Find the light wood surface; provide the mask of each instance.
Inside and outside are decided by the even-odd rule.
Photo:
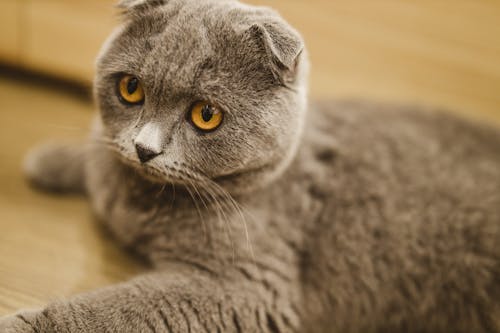
[[[500,1],[422,1],[384,0],[377,1],[343,0],[277,0],[273,1],[253,0],[253,3],[270,4],[278,10],[304,34],[312,59],[311,94],[315,97],[356,97],[443,106],[454,111],[500,123]],[[92,105],[55,90],[0,77],[0,265],[0,315],[25,307],[41,306],[47,301],[122,280],[145,269],[126,254],[97,226],[84,200],[76,197],[59,197],[33,191],[24,182],[20,169],[21,160],[27,149],[38,142],[50,139],[80,139],[84,137],[93,111]],[[10,37],[0,33],[0,58],[12,63],[89,83],[93,72],[93,59],[101,43],[116,21],[110,0],[65,1],[61,0],[1,0],[0,5],[0,27],[13,33]]]
[[[85,201],[77,197],[63,197],[37,192],[28,187],[21,173],[21,164],[23,156],[30,147],[45,140],[81,140],[85,135],[91,116],[92,107],[89,103],[55,91],[7,79],[0,78],[0,99],[2,103],[0,114],[0,298],[0,315],[25,307],[41,306],[49,300],[125,279],[141,267],[118,249],[115,243],[102,232],[93,218]]]
[[[5,60],[9,60],[14,63],[20,56],[21,44],[21,17],[19,14],[22,8],[22,3],[15,0],[2,0],[0,3],[0,26],[2,29],[3,33],[0,33],[0,59]]]
[[[83,1],[71,0],[0,0],[0,27],[9,33],[0,34],[0,59],[8,63],[34,70],[80,81],[87,83],[91,82],[94,72],[94,58],[102,43],[112,30],[119,22],[117,12],[114,7],[115,1],[105,0],[87,0]]]
[[[31,2],[27,7],[26,20],[29,24],[29,29],[26,41],[23,60],[25,64],[32,64],[43,71],[47,69],[55,71],[60,76],[80,78],[85,81],[91,81],[93,76],[95,56],[103,41],[118,21],[113,14],[113,4],[109,1],[56,1],[39,0]]]

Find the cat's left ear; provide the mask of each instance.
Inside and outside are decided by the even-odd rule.
[[[253,39],[258,41],[265,51],[267,58],[271,63],[275,77],[283,81],[292,81],[295,77],[300,56],[304,49],[304,43],[301,36],[292,28],[285,24],[272,22],[255,23],[246,31]]]
[[[116,6],[121,9],[127,13],[140,13],[144,12],[149,9],[166,4],[169,0],[120,0]]]

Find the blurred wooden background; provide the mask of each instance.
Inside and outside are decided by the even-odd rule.
[[[250,3],[271,5],[304,34],[312,59],[311,94],[315,97],[359,98],[442,106],[454,111],[500,123],[500,1],[486,0],[460,0],[456,1],[404,0],[251,0]],[[47,139],[78,139],[84,137],[93,107],[89,102],[80,100],[54,89],[47,81],[27,82],[0,71],[0,180],[0,315],[25,307],[40,306],[49,300],[118,281],[144,269],[116,247],[115,243],[97,228],[85,202],[79,198],[62,198],[35,192],[27,187],[20,172],[21,158],[31,145]],[[0,63],[48,74],[89,85],[92,79],[94,58],[102,42],[119,20],[111,0],[0,0]]]

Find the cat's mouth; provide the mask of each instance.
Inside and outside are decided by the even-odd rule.
[[[163,184],[168,183],[189,185],[198,182],[204,182],[207,178],[201,172],[197,171],[182,163],[174,161],[170,163],[164,161],[152,160],[146,163],[142,162],[136,158],[129,156],[128,149],[115,142],[111,144],[108,140],[105,145],[113,155],[115,155],[122,164],[132,169],[137,174],[154,183]]]
[[[197,174],[190,170],[188,171],[182,169],[175,165],[162,164],[163,170],[151,165],[139,165],[139,168],[143,175],[153,181],[165,183],[165,182],[181,184],[186,184],[188,185],[194,182],[202,182],[205,180],[202,176]]]
[[[119,153],[117,155],[122,163],[132,168],[138,174],[152,182],[162,184],[167,183],[185,185],[191,185],[194,183],[199,183],[204,182],[208,179],[204,175],[178,162],[174,162],[170,164],[164,163],[158,163],[154,164],[148,163],[143,163]]]
[[[245,182],[250,178],[255,177],[264,171],[272,167],[272,163],[266,163],[258,165],[252,165],[237,171],[219,175],[215,177],[209,177],[187,165],[183,163],[174,161],[169,162],[154,159],[146,163],[142,163],[138,159],[130,157],[126,152],[126,148],[116,145],[118,149],[111,149],[123,164],[131,168],[134,172],[150,182],[158,184],[172,184],[190,187],[200,185],[204,185],[209,187],[214,186],[218,187],[230,184]]]
[[[174,175],[161,171],[154,167],[148,165],[144,165],[137,163],[133,163],[132,167],[142,176],[152,182],[157,183],[173,183],[175,184],[184,183],[183,179],[180,179]]]

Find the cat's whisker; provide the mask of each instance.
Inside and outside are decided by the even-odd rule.
[[[198,190],[197,184],[192,184],[195,188],[207,211],[210,211],[209,205],[206,204],[206,200],[210,205],[211,201],[214,205],[213,207],[217,215],[220,227],[221,225],[224,229],[227,240],[227,244],[230,244],[231,247],[232,261],[234,263],[236,259],[236,254],[235,243],[232,235],[230,223],[224,211],[224,205],[221,205],[213,191],[209,189],[202,190]],[[214,250],[214,253],[218,259],[221,259],[220,252]],[[213,245],[211,242],[212,247],[213,249]]]
[[[171,209],[172,209],[175,203],[176,193],[175,187],[175,183],[171,183],[172,189],[172,194]]]
[[[100,146],[107,148],[112,148],[118,150],[120,150],[119,149],[116,143],[110,139],[106,140],[99,139],[101,140],[93,140],[86,143],[86,145],[91,147]]]
[[[95,142],[91,143],[88,143],[91,145],[103,147],[112,151],[116,153],[121,153],[120,149],[115,145],[108,142]]]
[[[243,226],[246,240],[247,244],[247,248],[253,260],[255,261],[255,255],[250,237],[247,222],[245,217],[240,207],[238,202],[233,198],[229,192],[228,192],[218,184],[211,180],[209,180],[213,187],[225,198],[226,198],[231,205],[239,216]]]
[[[218,207],[223,216],[224,223],[226,228],[226,234],[233,250],[233,261],[234,263],[236,255],[232,233],[232,224],[228,215],[232,211],[236,211],[237,215],[239,215],[242,220],[245,231],[245,235],[249,251],[253,259],[255,257],[252,246],[250,242],[247,226],[244,216],[237,203],[231,195],[216,183],[210,179],[210,178],[199,171],[189,169],[190,172],[197,176],[205,186],[204,190],[211,196],[213,201]],[[224,208],[228,211],[227,215]]]
[[[79,131],[83,133],[87,134],[89,130],[86,126],[85,128],[80,127],[67,125],[63,125],[51,123],[44,123],[43,125],[50,127],[59,129],[63,130],[72,131]]]
[[[211,198],[207,195],[207,191],[202,191],[204,190],[198,191],[197,189],[197,192],[205,207],[208,213],[209,209],[210,210],[209,206],[211,202]],[[216,203],[214,201],[215,205],[213,208],[217,215],[218,219],[219,227],[222,227],[227,226],[227,222],[222,220],[221,217],[220,210]],[[235,253],[234,244],[231,240],[231,235],[227,232],[227,228],[225,233],[227,238],[228,244],[231,244],[232,249],[233,259],[234,261]],[[220,259],[219,254],[219,252],[215,251],[214,250],[215,255]],[[211,242],[212,247],[213,249],[213,245]],[[208,202],[208,206],[207,204],[206,202]]]
[[[161,196],[165,189],[167,185],[167,183],[163,184],[160,190],[156,195],[155,197],[158,198]]]
[[[210,186],[210,184],[205,181],[203,184],[209,186],[205,190],[208,195],[212,198],[213,202],[216,206],[216,213],[217,211],[219,221],[224,227],[228,243],[231,245],[232,251],[232,261],[235,262],[236,256],[235,247],[231,228],[231,224],[225,212],[223,207],[220,203],[215,192]]]
[[[207,242],[209,237],[207,229],[207,224],[205,220],[204,215],[201,211],[198,204],[196,197],[193,194],[189,188],[192,187],[193,190],[208,211],[206,204],[205,203],[199,194],[198,190],[197,190],[195,185],[192,180],[188,179],[187,178],[188,183],[186,187],[187,188],[189,193],[192,198],[197,210],[200,217],[204,235],[205,241],[206,242]]]
[[[213,194],[217,198],[222,202],[222,206],[226,208],[230,212],[234,212],[241,221],[245,231],[247,231],[246,224],[244,217],[239,209],[238,205],[230,195],[221,188],[214,182],[209,179],[207,179],[208,182],[206,183]],[[229,227],[232,231],[232,220],[227,219]],[[253,252],[251,245],[250,244],[249,251],[251,254],[252,258],[254,257]],[[245,232],[246,241],[248,242],[249,238],[247,238],[247,233]]]

